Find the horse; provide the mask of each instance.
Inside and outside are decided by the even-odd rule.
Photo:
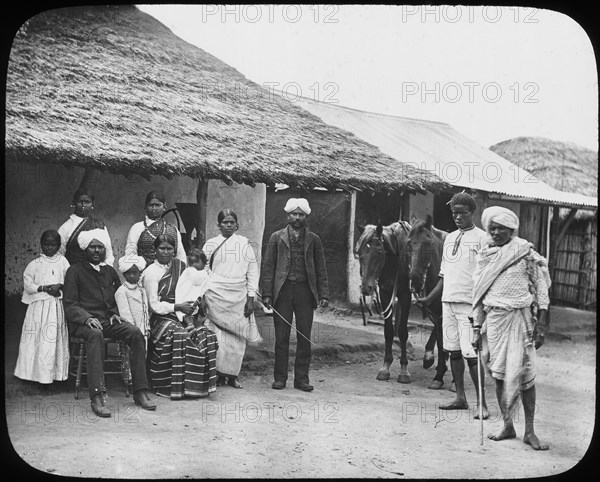
[[[447,233],[436,228],[432,224],[432,216],[427,216],[426,221],[418,220],[414,222],[408,236],[409,253],[411,257],[410,266],[410,278],[411,288],[417,297],[429,294],[438,283],[443,247],[443,243]],[[424,312],[434,324],[434,328],[425,346],[425,353],[423,359],[423,368],[428,368],[434,364],[434,348],[437,342],[438,356],[438,363],[436,367],[436,374],[428,389],[441,389],[444,383],[442,378],[447,370],[447,355],[443,350],[442,327],[442,311],[441,296],[428,307],[421,305]]]
[[[384,323],[385,352],[383,364],[377,375],[377,380],[390,380],[390,367],[393,361],[392,347],[395,335],[399,337],[401,347],[399,383],[411,383],[410,374],[407,369],[408,361],[406,351],[408,336],[408,328],[407,323],[411,301],[408,241],[410,226],[406,221],[399,221],[387,226],[377,225],[366,225],[355,246],[354,255],[360,260],[361,292],[363,296],[379,295],[380,304],[383,311]],[[398,306],[394,308],[394,299],[398,296]]]

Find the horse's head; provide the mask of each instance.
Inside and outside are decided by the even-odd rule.
[[[433,231],[432,224],[432,218],[428,215],[426,221],[418,220],[414,222],[408,236],[408,245],[411,258],[410,267],[410,276],[412,288],[418,293],[422,290],[425,274],[431,263],[437,255],[438,249],[436,245],[436,236]]]
[[[377,284],[377,281],[385,263],[385,250],[383,232],[383,226],[366,225],[355,247],[354,254],[359,260],[360,264],[361,286],[361,293],[366,296],[372,295]]]
[[[410,227],[409,223],[397,222],[387,226],[366,225],[355,247],[354,254],[360,261],[361,287],[362,294],[366,296],[371,295],[378,282],[386,262],[386,255],[393,256],[396,260],[391,266],[399,267],[408,265],[405,254],[406,250],[407,233]],[[390,275],[395,276],[395,271],[392,271]]]

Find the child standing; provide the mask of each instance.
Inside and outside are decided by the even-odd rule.
[[[50,384],[55,380],[66,380],[68,376],[69,353],[68,348],[68,335],[62,301],[62,290],[65,274],[70,265],[65,257],[58,253],[61,243],[60,235],[54,230],[47,230],[42,235],[40,241],[42,254],[28,264],[23,275],[24,289],[21,301],[28,305],[25,317],[20,341],[18,358],[14,374],[19,378],[37,382],[45,385]]]
[[[118,266],[125,280],[115,293],[115,299],[119,313],[122,318],[138,327],[144,336],[147,344],[148,337],[150,332],[149,319],[148,298],[145,289],[138,283],[142,273],[146,266],[146,262],[144,258],[140,256],[130,254],[119,258]]]
[[[208,272],[204,269],[207,262],[207,258],[204,252],[198,248],[193,248],[189,251],[188,258],[188,266],[183,272],[177,284],[175,294],[175,303],[182,303],[187,301],[196,302],[196,308],[193,314],[185,316],[181,312],[176,312],[177,316],[184,324],[192,327],[195,325],[201,325],[203,321],[203,313],[198,313],[200,301],[208,286],[209,278]],[[195,324],[193,320],[198,320]]]

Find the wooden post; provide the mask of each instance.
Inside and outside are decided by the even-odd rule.
[[[555,268],[557,255],[556,251],[557,249],[558,233],[560,220],[559,215],[559,206],[552,206],[552,220],[550,226],[550,236],[549,234],[550,244],[548,248],[549,255],[548,259],[550,276],[552,281],[555,281]],[[554,304],[554,294],[556,286],[553,282],[549,290],[550,305]],[[550,330],[551,320],[551,311],[549,306],[547,317],[547,329]]]
[[[554,276],[557,253],[556,253],[558,241],[559,221],[560,223],[559,214],[559,206],[552,206],[552,220],[550,226],[550,238],[551,242],[549,248],[549,256],[548,260],[549,264],[551,279],[554,280]],[[550,297],[552,301],[554,290],[554,283],[551,289],[551,295]]]
[[[565,235],[568,229],[575,217],[577,210],[577,208],[572,208],[574,209],[571,209],[567,218],[559,234],[556,243],[556,249],[557,249],[560,242],[561,242]]]
[[[359,263],[354,257],[355,238],[357,195],[357,191],[352,191],[350,194],[350,210],[348,236],[347,279],[348,302],[357,304],[361,301],[360,294],[360,267]]]
[[[410,193],[404,191],[399,194],[401,199],[400,206],[400,210],[398,220],[406,221],[410,223]]]
[[[482,227],[481,222],[481,215],[484,209],[488,208],[489,193],[485,191],[477,190],[472,190],[472,195],[476,202],[477,206],[473,221],[478,227]]]
[[[197,235],[196,241],[199,247],[203,246],[206,240],[207,205],[208,189],[208,181],[204,181],[200,179],[198,185],[196,198],[197,202],[198,212]]]

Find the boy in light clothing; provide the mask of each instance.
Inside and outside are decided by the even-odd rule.
[[[149,320],[148,298],[144,288],[139,283],[142,272],[146,266],[146,262],[144,258],[140,256],[130,254],[120,258],[118,264],[119,270],[122,274],[125,280],[123,284],[115,291],[115,299],[119,313],[122,318],[138,327],[144,336],[147,347],[147,342],[150,331]]]

